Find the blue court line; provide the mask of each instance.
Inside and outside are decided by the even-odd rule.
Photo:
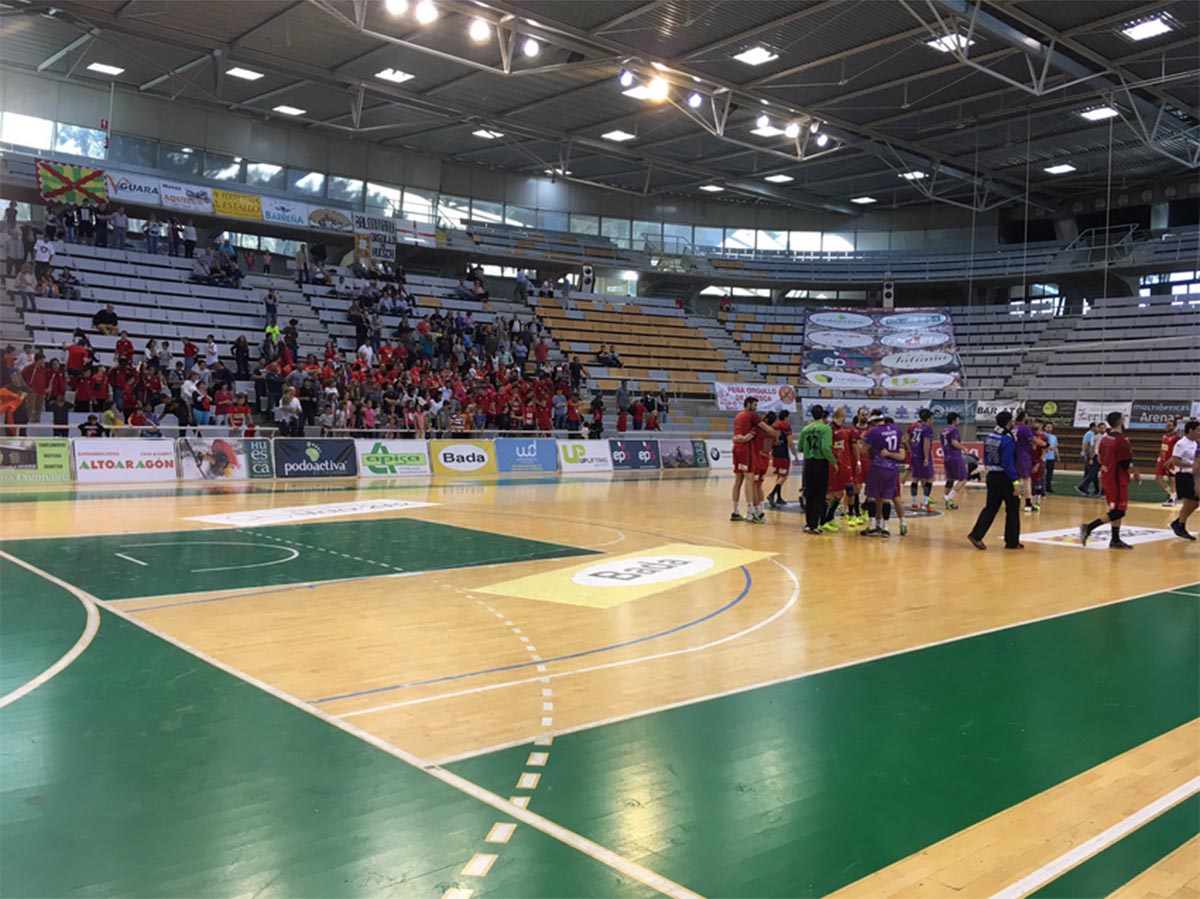
[[[750,591],[752,584],[752,575],[746,566],[740,566],[745,578],[744,586],[738,596],[722,607],[694,620],[657,633],[619,643],[555,657],[503,666],[355,692],[312,700],[313,704],[318,704],[458,680],[489,674],[505,672],[579,658],[624,648],[664,637],[687,629],[717,617],[740,603]]]

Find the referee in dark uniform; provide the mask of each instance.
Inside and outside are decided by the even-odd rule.
[[[984,439],[984,463],[988,470],[986,477],[986,503],[968,537],[973,546],[981,550],[987,549],[983,539],[992,525],[1002,504],[1005,508],[1005,548],[1012,550],[1025,549],[1020,542],[1021,521],[1019,491],[1020,482],[1015,462],[1016,446],[1010,431],[1012,415],[1008,410],[997,414],[995,430]]]
[[[827,413],[822,405],[816,404],[811,407],[812,420],[800,433],[799,442],[804,461],[802,480],[805,503],[806,526],[804,532],[819,535],[822,519],[826,510],[831,468],[836,468],[837,462],[832,449],[833,441],[832,429],[825,421]]]

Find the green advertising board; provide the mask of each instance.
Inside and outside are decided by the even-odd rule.
[[[66,439],[0,437],[0,483],[40,483],[69,482],[72,478],[70,441]]]

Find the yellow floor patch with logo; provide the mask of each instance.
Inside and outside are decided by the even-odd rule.
[[[773,553],[688,544],[670,544],[617,556],[593,557],[591,561],[570,567],[478,588],[477,592],[598,608],[608,608],[651,595],[770,557]]]

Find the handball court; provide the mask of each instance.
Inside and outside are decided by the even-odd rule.
[[[1107,552],[1103,531],[1086,550],[1070,532],[1097,513],[1097,501],[1056,495],[1024,520],[1025,552],[979,551],[964,539],[983,501],[978,490],[959,495],[962,509],[909,520],[910,536],[863,540],[853,531],[807,537],[795,503],[759,524],[729,522],[729,475],[685,472],[636,477],[516,478],[460,483],[418,480],[54,490],[0,492],[1,891],[6,896],[804,896],[1200,896],[1200,550],[1165,531],[1172,514],[1155,490],[1137,492],[1123,531],[1134,552]]]

